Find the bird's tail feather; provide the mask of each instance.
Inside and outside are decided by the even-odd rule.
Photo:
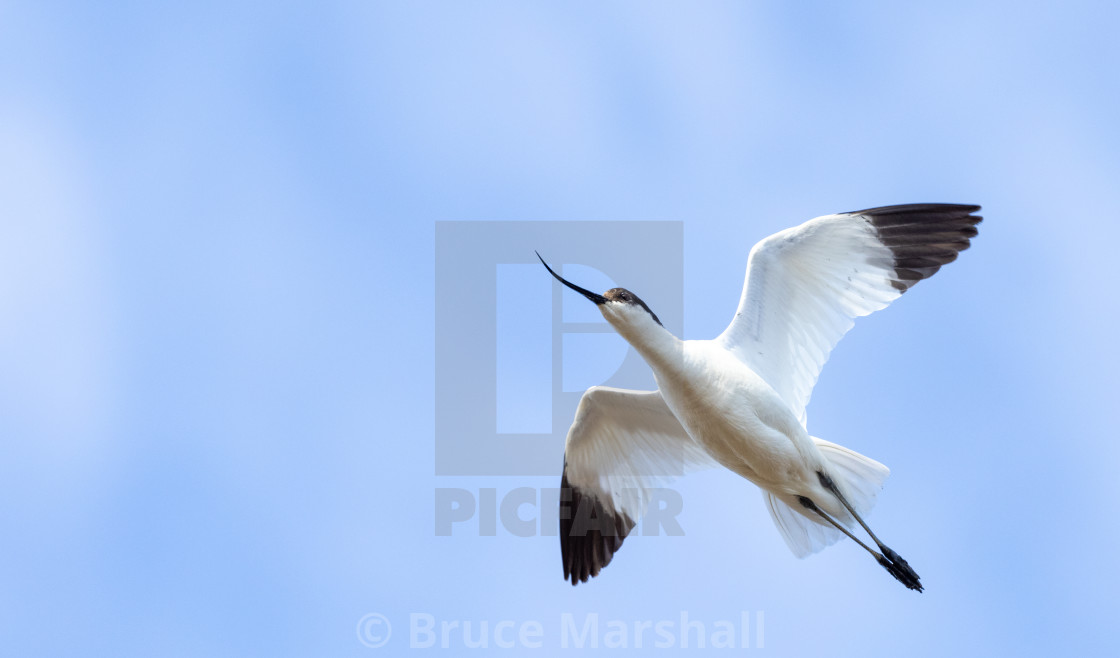
[[[837,481],[847,500],[861,517],[865,518],[874,506],[878,494],[890,473],[889,468],[877,461],[840,445],[813,437],[815,443],[829,464],[831,476]]]
[[[889,474],[889,469],[881,463],[842,446],[814,437],[814,441],[829,464],[829,473],[840,487],[848,501],[860,516],[865,518],[874,505],[878,493]],[[833,544],[843,536],[837,529],[818,517],[806,515],[800,505],[793,507],[774,494],[764,491],[764,498],[775,524],[790,550],[799,558],[803,558]],[[846,524],[853,521],[849,518],[840,518],[841,522]]]

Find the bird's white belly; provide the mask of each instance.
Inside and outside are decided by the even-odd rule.
[[[820,470],[822,458],[815,445],[779,396],[756,374],[740,362],[711,352],[716,346],[703,346],[690,355],[687,350],[679,371],[656,373],[663,397],[686,431],[719,463],[763,488],[778,494],[802,495],[817,483],[816,471]]]

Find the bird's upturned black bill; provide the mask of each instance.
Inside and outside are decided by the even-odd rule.
[[[549,273],[566,286],[579,293],[598,305],[605,303],[607,300],[604,296],[594,293],[578,286],[564,279],[554,272],[543,259],[538,252],[535,252],[538,257]]]

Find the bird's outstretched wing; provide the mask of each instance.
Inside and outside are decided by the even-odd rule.
[[[596,575],[609,563],[627,535],[644,512],[652,490],[685,473],[716,464],[687,433],[669,409],[658,391],[636,391],[605,387],[592,387],[583,395],[567,437],[560,495],[560,534],[564,575],[574,585]]]
[[[971,214],[980,210],[980,206],[948,204],[912,204],[877,208],[819,217],[768,237],[754,246],[749,255],[745,284],[736,316],[718,339],[778,392],[804,425],[806,408],[817,378],[833,347],[860,317],[883,308],[922,279],[930,277],[969,246],[981,217]]]

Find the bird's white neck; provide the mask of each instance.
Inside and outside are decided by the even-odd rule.
[[[643,358],[654,370],[670,369],[681,360],[681,340],[655,321],[645,309],[632,305],[614,304],[608,303],[600,307],[602,314],[624,339],[636,349]]]

